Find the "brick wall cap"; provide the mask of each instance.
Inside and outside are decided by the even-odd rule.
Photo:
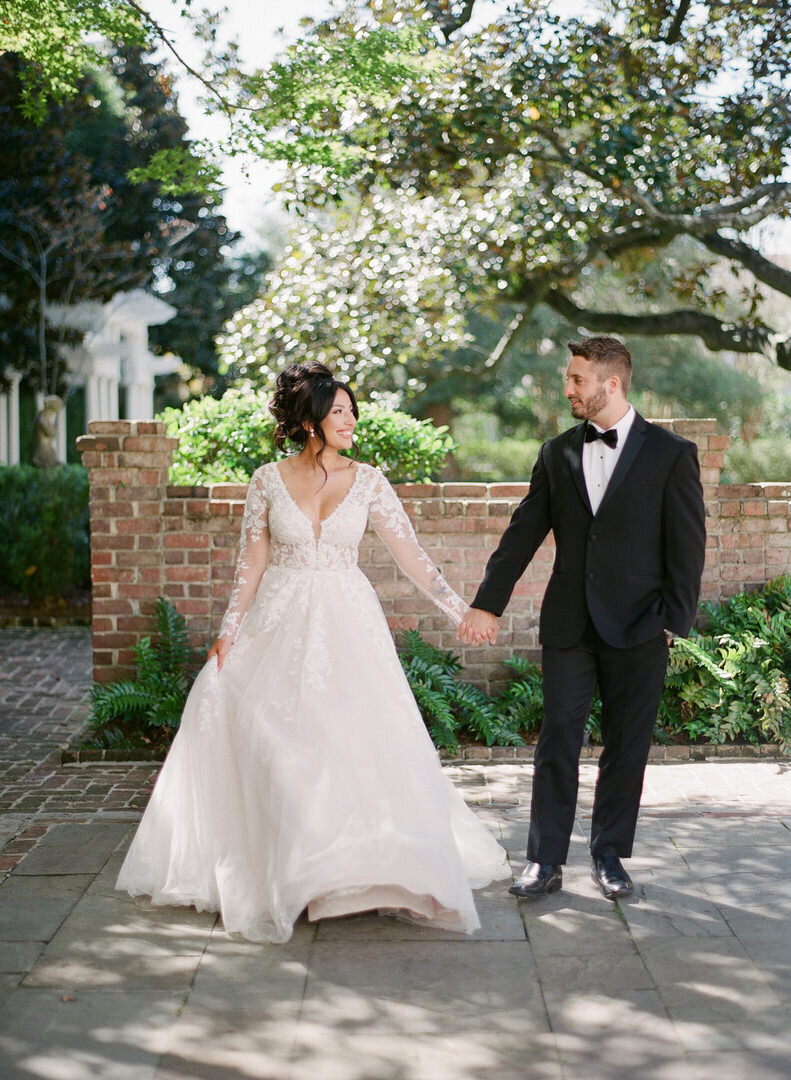
[[[487,485],[484,483],[468,482],[445,482],[440,485],[442,499],[460,497],[486,499]]]
[[[737,500],[761,498],[764,493],[763,489],[764,485],[757,483],[748,483],[746,484],[723,484],[719,485],[719,496],[721,500]]]
[[[490,497],[498,499],[514,497],[520,499],[528,493],[530,485],[528,481],[522,482],[500,483],[493,483],[489,485],[489,493]]]
[[[209,497],[213,500],[225,499],[238,500],[245,500],[249,485],[242,483],[221,483],[215,484],[209,486]]]
[[[437,497],[441,495],[441,491],[442,485],[435,483],[399,483],[394,485],[400,497],[405,498],[418,498]]]

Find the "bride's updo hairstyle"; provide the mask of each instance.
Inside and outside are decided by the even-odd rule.
[[[327,366],[319,362],[289,364],[278,376],[274,395],[269,403],[269,409],[276,421],[274,441],[278,449],[282,450],[288,441],[302,450],[309,437],[309,429],[313,430],[321,443],[316,456],[318,461],[327,443],[320,423],[328,415],[338,390],[343,390],[349,397],[355,419],[359,419],[359,411],[354,393],[348,385],[338,380]]]

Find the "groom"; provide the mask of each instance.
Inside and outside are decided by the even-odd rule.
[[[602,699],[602,752],[594,802],[591,833],[592,876],[608,900],[629,895],[634,887],[620,860],[631,855],[645,767],[662,690],[670,640],[688,634],[696,612],[705,548],[704,506],[695,444],[645,421],[627,401],[632,369],[630,352],[618,339],[596,335],[571,343],[564,393],[579,424],[542,445],[529,488],[490,559],[471,608],[459,627],[459,639],[465,643],[496,642],[498,621],[516,584],[550,529],[554,534],[556,557],[541,609],[539,639],[543,648],[544,714],[536,751],[526,870],[509,891],[519,897],[536,897],[560,889],[575,815],[579,753],[596,685]]]

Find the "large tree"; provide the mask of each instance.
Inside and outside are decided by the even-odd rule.
[[[579,328],[645,335],[692,335],[714,350],[760,354],[791,368],[787,326],[762,317],[761,290],[791,296],[791,271],[754,245],[753,227],[769,219],[788,219],[791,185],[785,178],[791,129],[788,82],[791,60],[783,39],[791,8],[787,0],[600,0],[583,19],[558,18],[542,0],[530,0],[502,9],[485,27],[478,24],[476,0],[373,0],[348,5],[312,26],[279,62],[264,72],[243,72],[232,49],[199,75],[209,83],[209,98],[232,120],[230,147],[291,162],[290,199],[316,231],[327,226],[321,215],[340,201],[351,214],[377,200],[392,200],[387,226],[404,236],[392,259],[411,251],[409,232],[421,207],[440,207],[453,228],[428,249],[426,266],[418,270],[411,250],[416,280],[432,281],[431,350],[435,324],[449,347],[469,344],[458,324],[442,322],[448,311],[508,312],[511,320],[481,365],[489,372],[501,365],[540,305],[548,306]],[[638,290],[643,268],[687,237],[703,260],[695,289],[685,273],[675,303],[661,306]],[[626,309],[617,296],[603,308],[585,306],[585,277],[612,266],[630,283],[635,304]],[[721,288],[708,289],[703,262],[713,255],[737,270],[747,282],[747,298],[735,311],[723,308]],[[132,0],[83,0],[95,23],[98,10],[135,11],[145,32],[166,41],[167,35]],[[315,327],[334,313],[318,306],[306,335],[270,349],[271,337],[262,345],[273,364],[314,343]],[[333,302],[351,315],[363,301],[382,306],[381,288],[361,292],[344,285]],[[352,321],[336,336],[339,355],[356,358]],[[395,272],[393,310],[406,316],[412,302]],[[190,162],[160,158],[152,168],[190,174]],[[407,365],[406,381],[424,376]],[[44,73],[49,53],[39,44]],[[374,370],[381,358],[365,357]],[[48,8],[57,0],[35,0]]]
[[[99,67],[82,76],[77,92],[60,104],[50,104],[42,120],[27,119],[21,106],[28,63],[10,54],[0,57],[0,112],[5,137],[0,147],[0,221],[5,225],[0,243],[0,289],[7,309],[0,323],[0,339],[4,345],[1,363],[28,374],[35,385],[50,392],[62,390],[63,367],[58,346],[64,332],[45,327],[45,304],[68,304],[87,299],[103,301],[119,290],[139,286],[154,288],[178,310],[178,317],[151,333],[154,351],[175,351],[194,369],[218,381],[215,336],[229,315],[253,295],[268,265],[266,259],[247,257],[238,264],[229,255],[237,236],[229,230],[215,193],[166,194],[159,180],[134,181],[130,175],[136,167],[146,166],[155,152],[189,146],[188,132],[165,66],[145,55],[138,46],[121,46]]]
[[[431,249],[432,260],[455,265],[448,287],[456,290],[456,304],[510,305],[513,317],[485,363],[499,365],[541,303],[549,306],[575,326],[634,335],[695,335],[714,351],[760,353],[791,369],[788,323],[769,325],[761,318],[761,290],[791,295],[791,271],[753,246],[751,229],[768,219],[789,219],[791,184],[784,176],[791,144],[790,54],[783,46],[782,28],[789,3],[684,1],[676,5],[636,2],[603,3],[598,18],[560,20],[537,0],[509,8],[484,28],[470,29],[475,4],[378,0],[315,26],[313,39],[338,47],[359,37],[374,18],[383,27],[407,24],[422,28],[425,51],[435,60],[403,83],[397,102],[370,95],[342,96],[327,81],[324,111],[317,108],[318,89],[314,79],[307,107],[293,91],[307,61],[299,50],[268,85],[249,83],[248,107],[268,108],[285,127],[280,139],[302,163],[290,184],[294,202],[314,212],[317,228],[328,198],[391,200],[390,228],[410,225],[398,208],[415,200],[437,200],[454,220],[452,230]],[[688,267],[676,283],[680,302],[661,307],[638,287],[646,264],[666,258],[672,243],[686,237],[701,255],[698,270]],[[630,306],[615,298],[603,308],[585,307],[581,289],[588,276],[614,265],[629,283]],[[721,286],[708,287],[711,255],[728,262],[748,284],[746,302],[725,311]],[[307,149],[323,136],[330,167],[315,168]],[[332,158],[340,130],[345,153]]]

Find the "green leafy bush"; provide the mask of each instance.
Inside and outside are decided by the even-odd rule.
[[[539,440],[507,437],[495,440],[481,439],[462,439],[453,453],[458,479],[475,482],[524,482],[529,481],[541,444]]]
[[[135,680],[123,680],[108,684],[95,684],[91,691],[92,709],[88,723],[95,736],[86,744],[95,748],[119,748],[144,747],[160,750],[167,748],[176,732],[193,678],[193,654],[189,644],[185,618],[168,602],[160,597],[156,604],[157,638],[144,637],[135,648],[139,674]]]
[[[720,604],[701,605],[707,623],[703,634],[693,631],[690,639],[676,639],[671,654],[658,723],[669,736],[679,735],[693,741],[758,743],[765,741],[779,742],[785,751],[791,750],[791,699],[788,686],[791,675],[791,577],[783,576],[767,583],[763,588],[751,593],[741,593]]]
[[[775,435],[748,441],[734,439],[725,455],[725,464],[722,476],[722,483],[778,482],[783,483],[791,482],[791,442],[787,435]]]
[[[482,742],[486,745],[520,745],[524,742],[518,729],[524,715],[515,704],[511,712],[500,710],[498,699],[491,699],[478,688],[456,678],[462,666],[457,655],[445,652],[425,642],[417,631],[405,631],[399,657],[431,737],[438,748],[454,751],[458,749],[460,736],[467,736],[471,741]]]
[[[87,470],[80,465],[64,465],[49,469],[39,469],[31,465],[0,466],[0,590],[5,593],[18,593],[32,599],[67,594],[90,585],[89,489]]]
[[[158,417],[167,423],[168,434],[180,440],[170,472],[173,483],[189,485],[225,482],[247,482],[258,466],[285,456],[276,450],[273,442],[274,420],[268,410],[266,395],[231,389],[220,399],[205,397],[190,402],[181,409],[168,408]],[[447,430],[373,403],[361,403],[356,437],[357,459],[384,468],[393,482],[428,480],[439,473],[453,444]]]

